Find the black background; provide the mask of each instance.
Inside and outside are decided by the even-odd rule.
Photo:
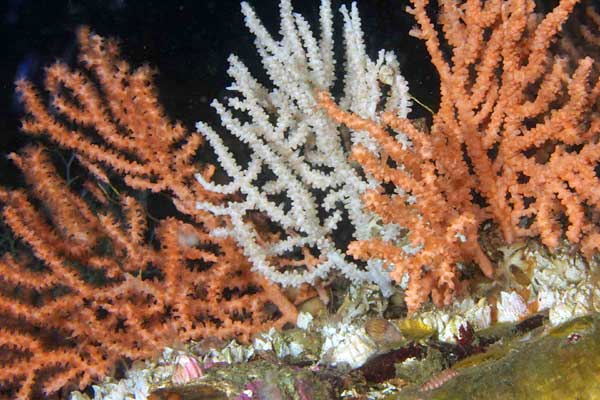
[[[16,170],[4,156],[20,147],[30,139],[19,131],[19,121],[24,112],[14,89],[14,81],[19,77],[25,77],[40,85],[43,81],[44,67],[59,59],[75,67],[77,54],[75,31],[80,25],[88,25],[94,31],[104,36],[117,38],[121,44],[122,57],[135,67],[147,63],[159,71],[156,81],[160,98],[169,118],[182,121],[190,130],[199,119],[213,123],[215,115],[209,105],[211,99],[224,97],[230,81],[226,74],[228,54],[235,53],[260,77],[264,77],[253,45],[254,37],[246,30],[240,10],[239,0],[200,1],[186,0],[70,0],[49,1],[33,0],[5,0],[0,11],[0,33],[2,49],[0,65],[0,183],[15,183]],[[437,105],[437,76],[420,41],[409,36],[408,32],[414,23],[411,16],[405,13],[406,0],[362,0],[359,5],[367,49],[372,58],[382,48],[396,51],[402,66],[402,71],[410,84],[412,94],[433,108]],[[276,34],[279,28],[279,0],[255,0],[250,2],[271,33]],[[296,1],[292,2],[296,11],[302,13],[312,25],[314,32],[318,29],[318,0]],[[341,14],[337,10],[349,1],[333,1],[337,51],[342,50],[340,33],[342,26]],[[339,53],[337,65],[340,73],[343,57]],[[419,107],[414,106],[417,116],[426,112]]]

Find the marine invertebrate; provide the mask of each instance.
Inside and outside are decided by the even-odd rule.
[[[448,381],[454,378],[460,374],[458,372],[450,368],[443,371],[430,379],[426,382],[420,387],[420,391],[427,392],[435,389],[440,387]]]
[[[254,332],[295,322],[296,309],[277,287],[255,272],[232,240],[213,237],[207,232],[225,224],[221,219],[195,210],[194,200],[212,195],[203,191],[192,176],[198,170],[191,161],[201,142],[200,137],[169,121],[160,110],[147,67],[133,70],[118,57],[118,49],[112,41],[107,41],[83,28],[79,33],[83,69],[74,71],[59,62],[48,69],[46,83],[50,105],[29,81],[16,83],[28,112],[22,128],[28,134],[45,135],[62,147],[75,152],[82,186],[64,181],[45,148],[35,145],[10,156],[24,176],[30,190],[0,188],[2,220],[20,241],[18,252],[0,256],[0,350],[3,354],[0,381],[2,390],[13,397],[25,399],[47,395],[74,384],[81,388],[109,374],[120,360],[148,358],[167,345],[208,336],[248,341]],[[181,214],[149,223],[139,192],[146,190],[169,192]],[[110,184],[123,178],[121,194]],[[212,172],[209,165],[204,171],[206,180]]]
[[[575,61],[572,71],[564,58],[553,57],[551,46],[578,0],[563,0],[544,17],[534,14],[535,2],[518,0],[477,2],[438,1],[441,30],[447,46],[441,44],[440,34],[427,13],[428,0],[413,0],[409,12],[415,16],[418,25],[411,34],[423,40],[440,76],[441,103],[434,117],[430,133],[422,131],[410,121],[391,112],[383,113],[380,119],[366,118],[336,105],[326,93],[320,92],[320,102],[332,118],[354,130],[367,131],[385,151],[379,154],[360,144],[354,146],[353,157],[382,184],[393,184],[396,192],[385,192],[381,186],[363,195],[367,206],[382,217],[383,222],[409,227],[411,246],[403,248],[390,240],[365,240],[352,243],[348,251],[357,258],[385,258],[394,269],[391,274],[396,281],[409,274],[407,302],[412,312],[431,295],[435,305],[448,305],[457,289],[457,262],[475,261],[487,276],[493,276],[492,266],[478,243],[478,230],[484,220],[492,220],[498,225],[505,241],[511,243],[521,238],[538,236],[547,247],[555,249],[562,238],[579,245],[583,254],[591,258],[600,242],[597,215],[600,204],[594,188],[598,183],[596,169],[600,152],[597,141],[600,125],[597,110],[600,81],[592,72],[593,60],[587,56]],[[408,136],[411,146],[396,140],[389,131]]]
[[[348,238],[365,240],[376,234],[391,238],[400,235],[396,226],[372,223],[377,218],[362,206],[359,194],[373,186],[373,182],[363,177],[347,159],[349,143],[363,143],[375,152],[379,147],[362,132],[341,130],[318,106],[315,89],[330,90],[335,80],[335,68],[331,1],[323,0],[320,7],[320,40],[316,39],[307,22],[300,14],[293,14],[290,0],[281,0],[281,39],[277,40],[270,35],[249,5],[242,3],[246,24],[255,38],[255,44],[271,84],[262,84],[236,56],[230,56],[229,74],[235,82],[228,88],[235,94],[224,104],[216,100],[212,103],[227,131],[242,142],[244,156],[250,159],[244,166],[237,161],[231,149],[226,146],[217,130],[201,121],[196,126],[216,152],[220,166],[231,179],[227,185],[215,185],[198,176],[205,189],[222,194],[241,194],[234,200],[218,206],[209,201],[197,201],[197,208],[228,218],[231,222],[227,227],[213,231],[213,235],[233,237],[257,270],[274,282],[290,287],[327,279],[335,269],[353,282],[376,282],[389,294],[389,276],[378,259],[368,259],[366,269],[345,255]],[[396,109],[400,116],[405,117],[410,108],[406,82],[399,73],[397,60],[391,52],[380,51],[373,61],[367,55],[357,8],[354,3],[349,9],[342,5],[346,62],[343,95],[343,105],[366,118],[377,118],[376,108],[383,103],[386,109]],[[256,227],[251,217],[257,214],[269,223]]]
[[[317,40],[303,17],[292,12],[290,0],[281,0],[282,40],[272,38],[247,3],[241,5],[272,86],[261,85],[235,55],[229,59],[237,97],[213,104],[225,127],[248,153],[248,164],[238,161],[215,129],[201,122],[195,134],[163,117],[146,67],[133,70],[119,58],[117,46],[83,29],[79,34],[84,71],[73,71],[60,62],[49,68],[45,87],[51,98],[49,103],[25,80],[16,84],[29,114],[22,127],[29,134],[44,135],[63,148],[75,152],[79,165],[98,182],[109,185],[112,176],[120,176],[127,191],[146,190],[168,193],[185,221],[170,218],[157,223],[156,242],[146,241],[147,221],[137,199],[123,195],[118,208],[89,180],[86,187],[101,214],[62,182],[39,147],[12,157],[29,178],[32,195],[16,190],[0,189],[4,220],[34,255],[1,259],[0,315],[5,326],[0,332],[0,347],[8,351],[12,368],[3,369],[0,378],[16,396],[53,392],[72,382],[84,385],[107,374],[118,359],[146,357],[171,341],[209,335],[247,339],[257,331],[295,321],[296,310],[275,284],[294,286],[327,280],[335,269],[353,282],[374,282],[389,295],[391,278],[401,283],[408,276],[406,299],[411,312],[431,297],[436,305],[449,305],[459,287],[458,262],[475,261],[490,278],[494,272],[477,239],[482,220],[494,219],[507,242],[535,235],[553,249],[564,235],[590,258],[599,244],[597,208],[598,119],[597,103],[600,86],[588,57],[577,61],[572,71],[565,60],[551,57],[550,45],[577,1],[563,0],[543,19],[533,14],[534,1],[438,2],[449,57],[445,57],[424,0],[413,0],[412,12],[421,28],[412,32],[424,40],[441,77],[442,101],[429,134],[406,119],[411,104],[394,55],[382,50],[374,61],[366,55],[357,7],[342,8],[347,63],[343,99],[337,104],[324,91],[331,90],[335,79],[330,1],[321,1],[321,39]],[[356,320],[324,327],[323,360],[358,366],[379,350]],[[192,160],[202,142],[201,134],[208,138],[230,183],[211,181],[215,166],[196,166]],[[278,351],[294,356],[306,350],[292,341]],[[487,324],[487,307],[481,304],[481,312],[471,318]],[[410,228],[410,243],[400,243],[401,226]],[[455,318],[455,331],[465,322]]]
[[[193,356],[185,354],[180,354],[176,360],[176,364],[175,369],[173,373],[172,379],[173,383],[178,384],[184,384],[188,383],[192,380],[200,377],[203,375],[203,371],[198,360]]]

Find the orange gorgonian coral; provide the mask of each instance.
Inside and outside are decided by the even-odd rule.
[[[366,205],[381,216],[384,222],[402,225],[410,229],[411,249],[401,248],[394,243],[372,240],[352,243],[349,253],[362,258],[381,257],[394,265],[392,275],[398,282],[406,272],[410,276],[406,298],[409,308],[413,311],[431,295],[437,305],[449,304],[457,284],[456,262],[475,260],[486,275],[493,275],[492,266],[478,244],[478,231],[483,221],[490,219],[497,223],[506,242],[511,243],[520,238],[538,236],[545,245],[554,249],[563,236],[572,243],[579,244],[583,253],[590,258],[600,245],[598,177],[600,119],[597,114],[600,82],[592,70],[594,60],[588,57],[576,60],[574,70],[570,70],[567,60],[553,55],[551,46],[578,0],[561,0],[554,10],[544,16],[536,15],[534,0],[438,1],[441,32],[437,31],[427,12],[428,0],[412,0],[408,10],[419,24],[410,33],[424,40],[440,78],[441,102],[429,132],[421,131],[408,120],[386,113],[377,121],[366,120],[340,109],[326,93],[320,93],[321,103],[333,119],[355,130],[367,131],[382,146],[383,154],[380,158],[360,146],[354,146],[353,156],[367,172],[383,183],[391,183],[402,192],[386,193],[382,188],[368,192],[364,198]],[[407,150],[388,133],[388,129],[408,135],[413,145]]]
[[[208,197],[192,177],[196,171],[192,159],[201,143],[200,137],[167,120],[158,104],[148,68],[132,69],[118,57],[117,46],[83,29],[79,33],[83,70],[73,71],[59,62],[48,69],[45,87],[51,100],[49,105],[28,81],[16,83],[28,113],[22,128],[28,134],[46,135],[58,146],[75,152],[82,177],[90,177],[84,183],[73,185],[61,178],[45,148],[33,145],[10,157],[24,175],[30,191],[0,188],[3,221],[20,241],[20,251],[0,257],[0,392],[16,398],[39,398],[70,386],[82,388],[111,373],[119,360],[145,358],[160,352],[164,346],[206,337],[233,338],[248,341],[253,333],[295,322],[297,310],[276,285],[250,270],[250,265],[232,240],[212,237],[208,232],[227,222],[194,209],[194,200]],[[134,195],[146,189],[169,193],[181,215],[148,224],[147,212]],[[109,197],[111,176],[124,177],[124,194]],[[205,179],[210,179],[211,168],[204,168]]]

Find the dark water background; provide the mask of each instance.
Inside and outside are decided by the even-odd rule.
[[[228,54],[235,53],[260,77],[264,76],[254,49],[253,39],[244,25],[238,0],[201,1],[189,0],[61,0],[57,1],[25,0],[5,0],[0,3],[0,43],[2,47],[0,70],[0,183],[18,184],[18,173],[3,156],[9,152],[17,150],[30,139],[19,133],[19,118],[24,114],[14,90],[14,81],[19,77],[25,77],[41,85],[45,66],[59,59],[76,66],[77,49],[75,35],[76,28],[86,24],[94,31],[106,37],[114,37],[120,40],[123,58],[135,66],[146,63],[159,70],[156,82],[161,101],[170,119],[180,120],[191,130],[197,120],[214,121],[215,116],[208,104],[212,99],[224,97],[230,80],[226,75]],[[358,4],[369,53],[373,57],[380,48],[394,49],[402,64],[403,73],[411,85],[411,91],[424,102],[434,106],[437,102],[437,76],[427,57],[422,42],[407,35],[414,21],[404,11],[407,0],[363,0]],[[278,0],[256,0],[250,2],[272,34],[276,34],[279,26]],[[314,32],[318,27],[318,0],[293,1],[295,11],[302,13],[312,25]],[[337,10],[349,1],[333,1],[335,21],[337,52],[341,50],[341,15]],[[339,71],[344,57],[340,53],[337,58]]]

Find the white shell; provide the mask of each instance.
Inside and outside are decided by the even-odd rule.
[[[324,341],[321,354],[321,362],[333,366],[345,363],[353,369],[360,367],[372,356],[377,353],[377,346],[369,337],[364,328],[351,324],[340,324],[336,326],[325,326],[322,331]]]
[[[497,318],[498,322],[518,322],[528,314],[528,310],[524,300],[519,294],[513,291],[509,293],[502,291],[500,294],[500,301],[497,302],[498,317]]]
[[[485,298],[480,299],[476,304],[473,299],[467,298],[447,309],[437,309],[420,313],[414,317],[437,332],[438,340],[449,343],[455,343],[457,337],[460,337],[460,328],[464,327],[468,324],[476,331],[484,329],[491,325],[491,309]]]

